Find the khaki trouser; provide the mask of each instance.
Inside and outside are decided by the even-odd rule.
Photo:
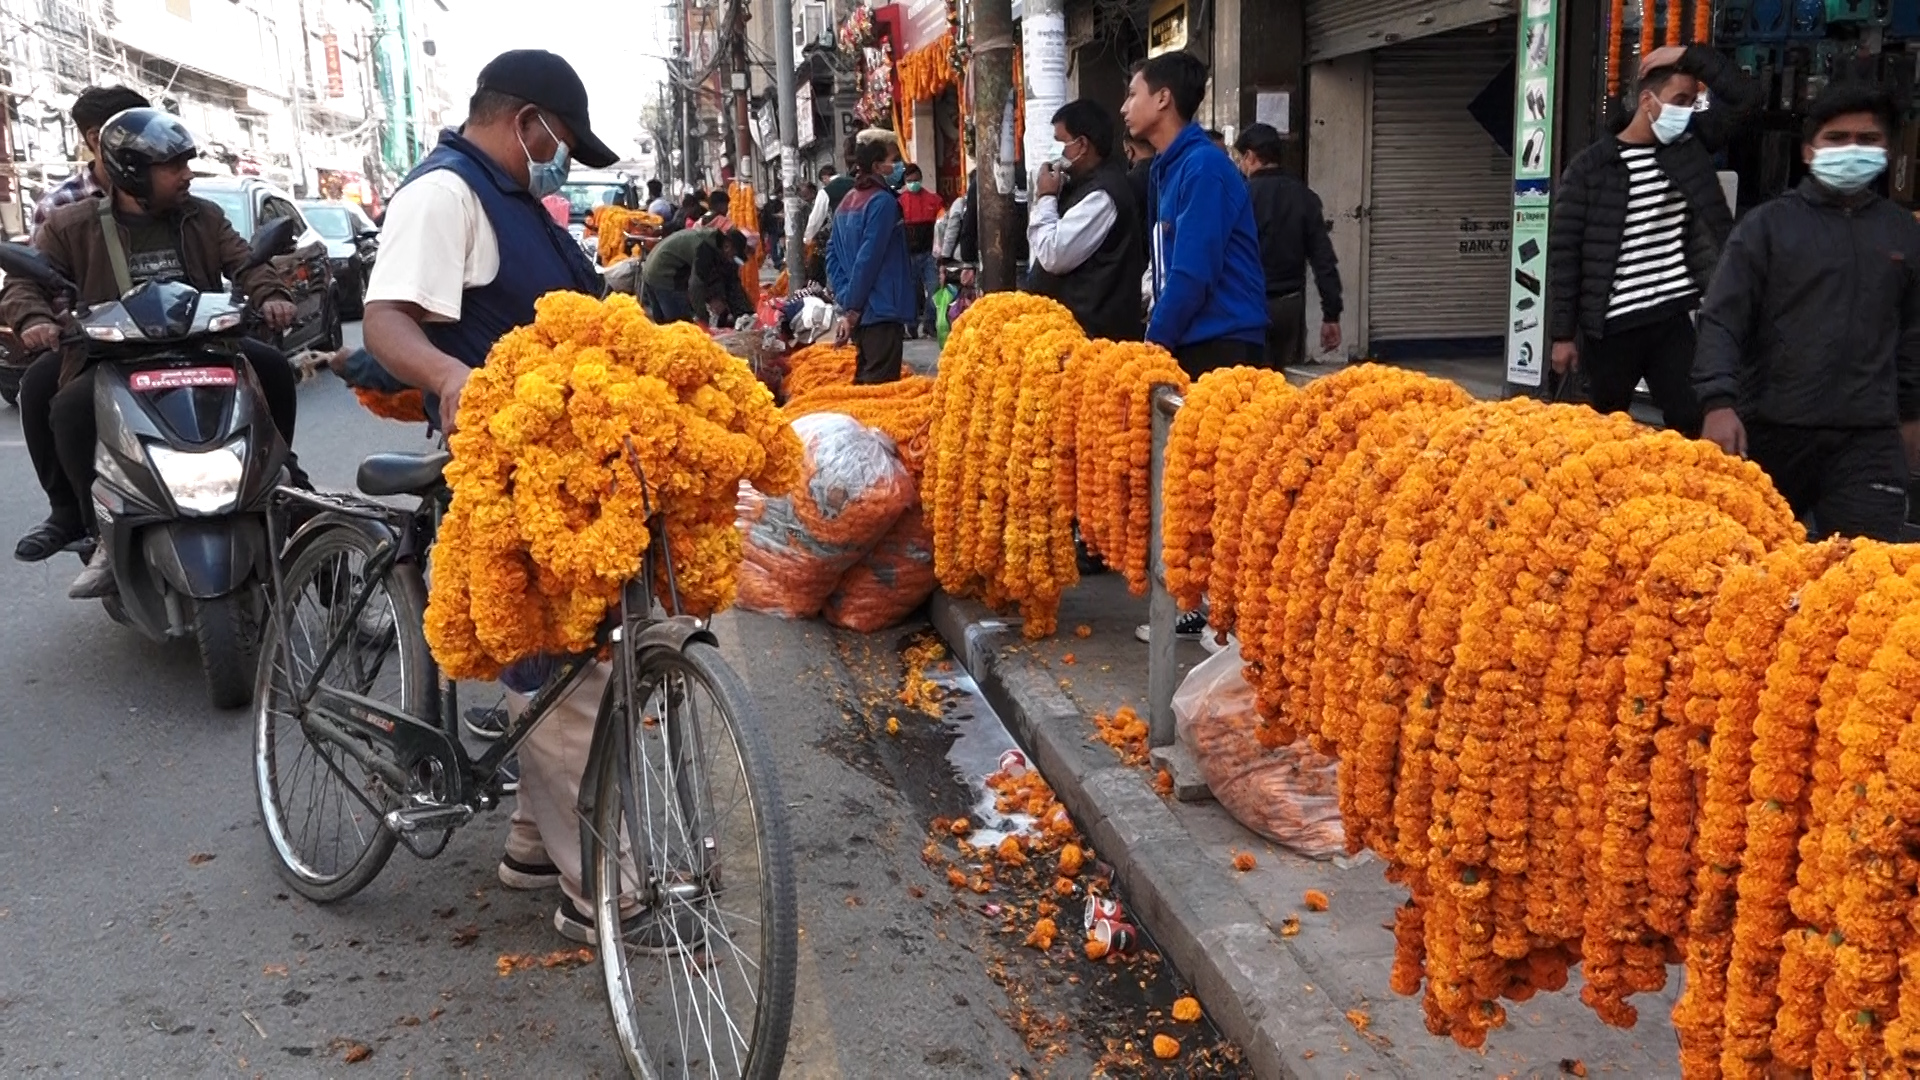
[[[591,912],[590,900],[582,893],[582,845],[577,803],[591,747],[597,715],[612,669],[609,663],[596,662],[584,671],[576,684],[519,748],[521,779],[505,853],[518,861],[535,864],[550,863],[560,871],[562,890],[580,912]],[[507,708],[515,719],[523,714],[531,699],[509,691]]]

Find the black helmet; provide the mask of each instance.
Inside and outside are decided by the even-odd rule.
[[[135,108],[113,115],[100,130],[100,155],[112,186],[143,203],[153,195],[149,169],[153,166],[195,157],[197,149],[193,136],[177,117],[156,108]]]

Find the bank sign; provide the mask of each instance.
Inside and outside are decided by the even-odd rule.
[[[1517,43],[1514,124],[1514,190],[1509,255],[1511,269],[1508,321],[1506,328],[1506,380],[1514,386],[1531,389],[1542,387],[1548,362],[1546,273],[1555,114],[1558,0],[1523,0]]]

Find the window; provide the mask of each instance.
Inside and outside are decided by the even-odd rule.
[[[284,218],[292,218],[303,232],[306,224],[292,203],[280,197],[269,195],[264,198],[260,212],[260,222],[262,226]]]

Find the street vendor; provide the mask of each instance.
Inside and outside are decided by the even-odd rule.
[[[366,298],[365,336],[377,366],[424,393],[443,430],[452,432],[470,371],[485,364],[492,347],[505,333],[534,322],[536,299],[559,289],[601,295],[602,279],[576,243],[547,213],[540,200],[560,191],[574,158],[595,169],[613,165],[617,156],[591,131],[585,86],[565,59],[543,50],[515,50],[500,55],[482,69],[464,126],[445,133],[393,198]],[[511,829],[496,876],[511,889],[561,891],[552,924],[565,938],[591,944],[598,937],[582,883],[581,843],[575,807],[608,669],[597,664],[518,748],[522,771]],[[537,659],[515,665],[502,676],[513,709],[522,710],[544,680],[547,667]]]
[[[703,321],[702,313],[726,321],[753,310],[740,279],[739,267],[750,246],[745,234],[735,229],[722,217],[712,225],[681,230],[659,242],[642,265],[642,304],[649,317],[661,324],[678,321]]]

